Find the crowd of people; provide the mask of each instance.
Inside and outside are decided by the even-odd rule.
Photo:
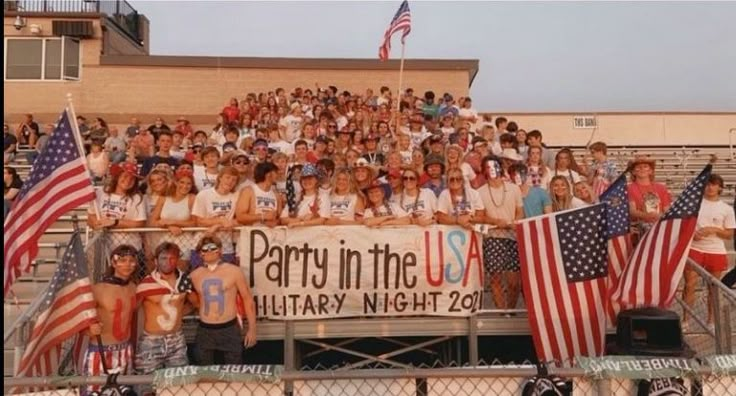
[[[195,130],[185,116],[170,126],[159,117],[147,128],[137,118],[122,132],[98,117],[89,125],[84,117],[76,119],[84,141],[90,174],[101,186],[88,212],[88,225],[94,229],[150,227],[167,228],[173,236],[181,234],[183,227],[207,227],[209,236],[190,247],[168,245],[153,256],[160,264],[181,253],[189,266],[169,271],[168,289],[179,287],[182,274],[189,271],[194,288],[219,287],[226,296],[249,295],[236,280],[206,280],[213,269],[211,253],[217,251],[217,262],[235,262],[235,247],[230,230],[238,226],[323,227],[337,225],[362,225],[367,227],[455,225],[471,230],[490,228],[483,240],[484,262],[496,308],[516,308],[521,289],[519,259],[513,223],[521,219],[593,204],[623,170],[608,156],[605,142],[594,142],[580,163],[570,149],[553,150],[544,145],[542,131],[523,129],[510,119],[478,115],[469,96],[456,99],[448,92],[438,97],[431,90],[418,97],[410,88],[397,97],[385,86],[376,95],[370,88],[363,93],[347,92],[332,86],[325,88],[285,90],[245,95],[245,99],[230,98],[210,130]],[[724,240],[732,237],[735,225],[733,208],[718,199],[724,187],[723,177],[713,174],[709,181],[690,256],[717,276],[727,268]],[[666,212],[673,200],[666,186],[655,181],[656,163],[644,156],[631,160],[629,190],[633,233],[642,234]],[[6,165],[16,154],[18,144],[31,146],[30,161],[39,153],[54,128],[51,124],[41,129],[30,114],[13,132],[6,123],[4,136]],[[203,332],[232,341],[232,322],[222,328],[209,304],[215,304],[220,315],[233,316],[224,300],[209,299],[205,291],[200,317],[216,318],[212,327],[203,319]],[[15,198],[22,183],[14,168],[5,166],[5,206]],[[686,301],[693,301],[693,273],[686,274]],[[164,272],[159,265],[151,275],[160,284]],[[125,252],[143,248],[140,241],[132,241]],[[255,323],[251,335],[246,336],[245,345],[255,343]],[[124,254],[118,253],[113,260],[115,271]],[[115,344],[121,339],[112,337],[105,342]],[[210,355],[202,356],[202,362],[211,362]]]

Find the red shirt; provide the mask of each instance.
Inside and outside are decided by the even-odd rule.
[[[228,106],[224,108],[223,107],[222,113],[224,114],[225,122],[229,124],[230,123],[239,123],[240,119],[240,110],[238,107],[232,106]]]
[[[667,208],[671,205],[671,196],[665,185],[658,183],[653,183],[649,185],[641,185],[635,182],[627,186],[630,201],[634,203],[636,209],[640,211],[663,214]]]

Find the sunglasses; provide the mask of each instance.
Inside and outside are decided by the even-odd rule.
[[[412,176],[403,176],[403,180],[406,181],[416,181],[417,179],[416,177]]]
[[[205,253],[217,251],[220,248],[214,243],[206,243],[200,250],[200,251]]]
[[[328,128],[335,128],[338,126],[334,125],[328,125]]]
[[[463,178],[459,177],[452,177],[447,180],[450,182],[462,182],[463,180]]]

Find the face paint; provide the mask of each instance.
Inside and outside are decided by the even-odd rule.
[[[489,179],[495,179],[501,177],[502,173],[500,165],[497,161],[488,161],[485,163],[487,175]]]
[[[527,180],[528,176],[528,174],[526,170],[525,169],[523,170],[517,171],[514,176],[514,182],[515,184],[520,186],[525,184]]]
[[[157,268],[160,273],[168,275],[174,272],[177,267],[178,261],[178,257],[170,252],[164,251],[158,255],[156,260]]]

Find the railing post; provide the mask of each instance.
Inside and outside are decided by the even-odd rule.
[[[724,352],[726,354],[730,354],[734,353],[731,334],[732,334],[731,321],[731,316],[730,307],[724,305],[723,310],[723,333],[725,334],[724,339],[724,347],[725,345]]]
[[[597,396],[609,396],[613,394],[611,387],[612,381],[609,379],[602,378],[597,380],[596,379]]]
[[[713,314],[715,337],[715,346],[717,354],[722,354],[723,352],[722,330],[721,325],[722,325],[720,315],[720,294],[718,288],[710,282],[709,282],[708,286],[709,292],[712,298],[712,305],[710,308]]]
[[[477,330],[478,324],[477,315],[472,315],[469,319],[468,350],[469,348],[469,362],[471,366],[478,366],[478,334]],[[460,364],[460,362],[457,363]]]
[[[15,335],[14,357],[13,368],[13,375],[16,375],[18,371],[18,367],[23,355],[27,339],[27,331],[29,322],[25,320],[20,326],[16,328]]]
[[[291,371],[295,370],[295,350],[294,327],[294,322],[290,320],[285,322],[284,351],[284,366],[287,371]],[[293,385],[293,380],[284,380],[284,396],[290,396],[294,394]]]

